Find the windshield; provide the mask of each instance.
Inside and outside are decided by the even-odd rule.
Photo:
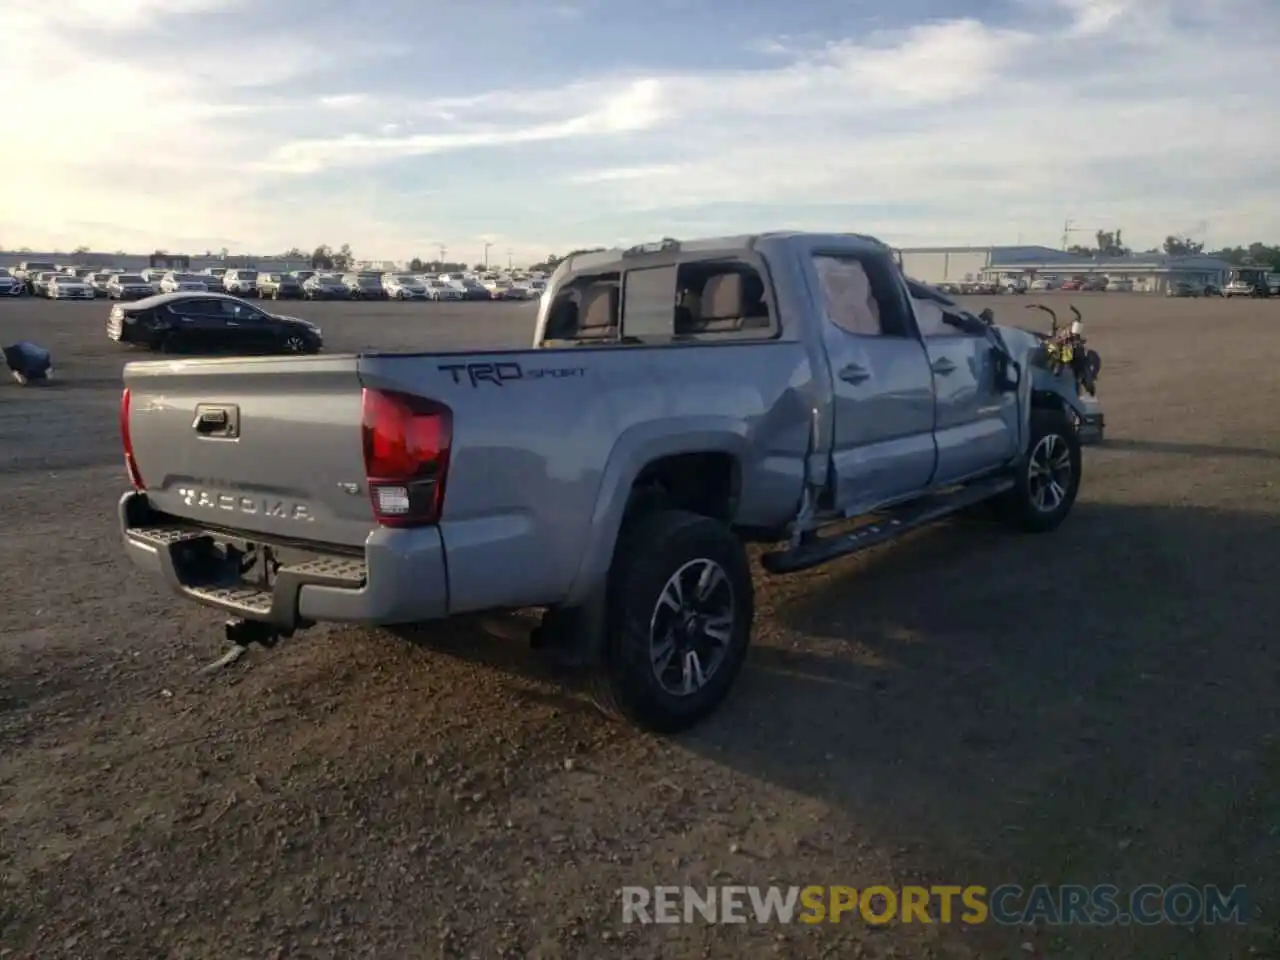
[[[259,274],[255,271],[240,271],[236,273],[236,278],[240,280],[253,281],[257,281]]]
[[[0,268],[0,278],[8,278],[13,276],[11,272],[8,268]]]
[[[409,275],[396,276],[396,282],[403,284],[418,284],[419,282],[417,278]]]
[[[48,262],[28,262],[25,266],[25,270],[38,272],[43,271],[51,271],[55,269],[55,264]]]
[[[140,275],[120,275],[115,279],[122,284],[140,284],[145,283],[144,278]]]
[[[362,286],[381,286],[381,279],[378,277],[358,277],[358,283]]]

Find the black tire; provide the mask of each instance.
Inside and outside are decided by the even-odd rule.
[[[996,502],[997,511],[1002,520],[1016,528],[1031,533],[1049,532],[1058,528],[1070,512],[1078,494],[1081,478],[1082,460],[1080,439],[1073,422],[1063,410],[1032,410],[1027,450],[1018,465],[1015,486]],[[1061,489],[1061,496],[1056,500],[1042,472],[1046,467],[1046,459],[1054,469],[1052,479]],[[1069,468],[1069,476],[1063,476],[1062,468]]]
[[[180,352],[181,346],[180,340],[177,334],[173,332],[165,332],[150,342],[150,348],[153,352],[157,352],[165,354],[172,354]]]
[[[754,589],[749,562],[743,544],[724,523],[699,515],[677,510],[662,510],[644,514],[626,525],[620,535],[608,581],[604,639],[598,659],[590,668],[591,697],[602,711],[655,733],[670,734],[688,729],[713,712],[727,696],[746,658],[754,613]],[[670,580],[683,570],[694,573],[698,564],[717,566],[723,578],[710,593],[709,600],[719,609],[733,613],[726,640],[711,650],[706,681],[692,693],[674,694],[659,678],[652,651],[651,623],[660,610],[660,599]],[[668,657],[668,670],[676,664]]]

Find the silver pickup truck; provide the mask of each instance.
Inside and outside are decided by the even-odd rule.
[[[1045,365],[1041,338],[958,311],[924,327],[890,249],[872,238],[848,234],[772,233],[585,253],[561,263],[540,300],[532,348],[505,352],[393,353],[132,362],[125,368],[120,417],[127,470],[134,488],[118,504],[125,548],[133,562],[191,600],[226,611],[229,640],[268,643],[320,621],[394,625],[489,610],[543,608],[539,641],[573,651],[601,706],[651,730],[671,732],[691,726],[723,701],[744,661],[753,627],[753,581],[745,542],[775,544],[761,559],[767,573],[801,570],[882,542],[981,502],[1025,531],[1052,531],[1070,512],[1080,484],[1079,399],[1074,383]]]

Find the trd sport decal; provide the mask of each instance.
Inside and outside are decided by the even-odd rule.
[[[439,371],[451,374],[454,383],[459,384],[469,380],[472,387],[479,387],[483,382],[501,387],[512,381],[573,378],[585,376],[585,367],[558,367],[525,369],[517,362],[477,362],[475,363],[443,364],[438,366]]]

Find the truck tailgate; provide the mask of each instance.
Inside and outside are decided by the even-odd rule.
[[[124,382],[129,391],[130,434],[135,462],[152,506],[159,511],[208,525],[302,541],[353,546],[362,545],[376,524],[365,487],[362,439],[362,391],[356,355],[307,357],[202,359],[134,362],[125,366]]]

